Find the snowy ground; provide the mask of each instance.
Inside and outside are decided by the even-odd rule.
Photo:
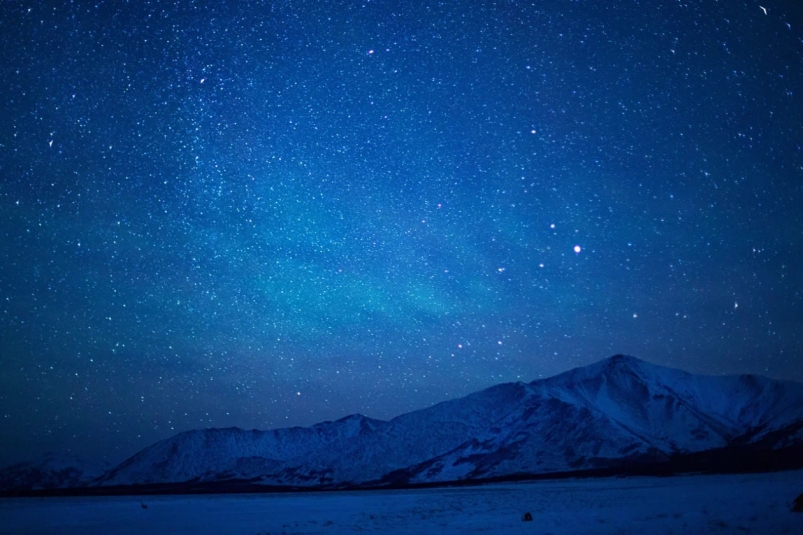
[[[270,534],[403,533],[554,533],[722,533],[803,534],[803,514],[789,511],[794,498],[803,491],[803,471],[768,474],[658,478],[616,478],[546,481],[448,489],[294,494],[134,497],[0,499],[0,534],[41,533],[77,534],[192,533]],[[524,512],[532,513],[533,522],[522,522]]]

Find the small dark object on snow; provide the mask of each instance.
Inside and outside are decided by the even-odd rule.
[[[795,500],[793,504],[792,511],[795,512],[803,512],[803,494],[802,492]]]
[[[143,509],[147,509],[147,505],[142,502],[141,503],[141,508]]]
[[[522,521],[533,521],[533,518],[530,512],[526,512],[523,516]]]

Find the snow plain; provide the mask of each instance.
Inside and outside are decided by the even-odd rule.
[[[412,490],[232,495],[0,499],[0,534],[58,533],[63,534],[138,534],[143,533],[254,534],[427,533],[511,533],[543,534],[590,533],[726,533],[803,534],[803,513],[791,513],[792,500],[803,491],[803,470],[765,474],[551,480],[466,487]],[[532,513],[533,522],[522,522],[524,512]]]

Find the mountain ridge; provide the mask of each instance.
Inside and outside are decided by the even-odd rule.
[[[76,485],[94,489],[164,485],[232,485],[246,482],[252,486],[322,489],[440,484],[554,474],[643,469],[692,465],[698,468],[707,452],[719,451],[722,458],[746,459],[744,466],[766,455],[795,459],[789,452],[803,448],[803,384],[751,375],[721,376],[696,375],[622,355],[616,355],[593,364],[536,381],[503,383],[388,420],[378,420],[355,414],[309,426],[260,431],[235,428],[188,430],[151,445],[99,476]]]

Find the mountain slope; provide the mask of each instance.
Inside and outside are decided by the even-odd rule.
[[[376,479],[393,470],[429,459],[468,440],[505,415],[526,392],[518,385],[502,384],[462,398],[441,403],[424,410],[402,415],[390,421],[373,420],[360,415],[352,415],[335,422],[326,422],[307,428],[292,428],[269,431],[245,431],[238,429],[210,429],[185,432],[146,448],[108,473],[100,482],[104,485],[122,485],[258,478],[264,482],[276,485],[311,485],[356,483]],[[241,469],[254,464],[260,465],[258,470]]]
[[[101,476],[108,467],[103,463],[94,463],[69,455],[63,455],[51,452],[43,455],[34,461],[17,463],[0,470],[0,490],[19,489],[58,489],[82,487],[91,481]]]
[[[632,357],[618,355],[595,364],[531,383],[501,384],[470,395],[384,421],[356,415],[310,427],[264,431],[232,429],[209,429],[186,432],[148,447],[92,483],[101,486],[194,482],[248,481],[259,484],[316,487],[429,483],[587,470],[631,464],[661,463],[702,452],[738,449],[758,452],[803,447],[803,385],[755,376],[700,376],[647,363]]]
[[[701,376],[649,364],[632,357],[618,355],[607,360],[528,385],[539,393],[516,413],[478,438],[421,465],[407,468],[394,475],[394,482],[416,483],[498,477],[514,474],[533,474],[613,467],[630,463],[659,463],[701,452],[751,446],[757,452],[782,448],[801,447],[803,434],[803,385],[776,381],[754,376],[719,377]]]

